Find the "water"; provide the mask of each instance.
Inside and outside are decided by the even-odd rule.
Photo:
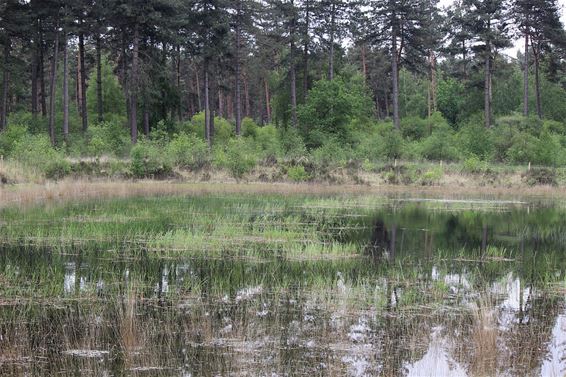
[[[270,376],[303,375],[397,376],[450,375],[557,376],[566,374],[566,267],[565,248],[566,210],[561,203],[438,201],[379,198],[297,198],[266,197],[186,198],[178,197],[86,203],[0,212],[5,224],[0,229],[0,375],[182,376],[253,375]]]

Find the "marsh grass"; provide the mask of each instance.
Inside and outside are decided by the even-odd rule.
[[[0,364],[0,375],[37,374],[109,374],[172,375],[282,374],[291,368],[299,374],[343,375],[361,370],[367,375],[400,375],[406,366],[426,356],[434,338],[451,340],[446,347],[472,375],[495,375],[512,357],[497,350],[503,340],[525,364],[533,364],[535,348],[543,350],[548,333],[541,330],[530,350],[523,350],[510,332],[503,334],[498,328],[501,297],[490,296],[497,286],[499,295],[508,294],[505,283],[518,281],[532,292],[529,304],[522,307],[536,321],[512,328],[530,335],[549,325],[542,319],[557,314],[557,303],[539,292],[560,294],[564,279],[564,247],[559,230],[564,228],[564,208],[527,205],[519,201],[413,200],[400,194],[390,197],[330,192],[306,193],[308,186],[296,186],[294,194],[279,192],[286,187],[261,186],[262,195],[245,191],[253,185],[228,187],[172,185],[163,187],[124,185],[115,198],[101,200],[111,192],[88,192],[102,186],[84,187],[87,199],[56,197],[62,186],[53,186],[53,202],[37,206],[7,206],[0,210],[0,346],[7,361]],[[367,246],[377,247],[383,253],[369,254]],[[525,314],[510,313],[514,320]]]

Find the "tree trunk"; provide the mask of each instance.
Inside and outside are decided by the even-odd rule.
[[[293,127],[297,127],[297,106],[296,83],[296,76],[295,53],[295,16],[294,13],[291,20],[290,31],[290,78],[291,113],[291,123]],[[294,2],[295,1],[291,0],[292,12],[295,12]]]
[[[218,116],[222,118],[226,118],[225,109],[224,103],[225,103],[224,99],[223,90],[220,88],[218,88]]]
[[[303,97],[306,101],[308,95],[309,81],[308,76],[309,76],[308,72],[309,66],[309,48],[310,38],[309,34],[310,30],[310,0],[305,0],[306,13],[305,16],[305,31],[304,38],[303,61]]]
[[[291,76],[291,121],[293,127],[297,127],[297,106],[296,85],[296,71],[293,63],[290,74]]]
[[[485,128],[491,128],[491,50],[489,41],[486,46],[485,59],[485,69],[484,76],[485,74],[484,83],[484,110]]]
[[[336,11],[335,7],[336,7],[334,3],[332,3],[331,8],[331,14],[330,37],[330,41],[329,64],[329,80],[332,81],[334,77],[334,45],[335,23],[335,15]]]
[[[245,109],[245,113],[246,117],[251,117],[251,106],[249,88],[248,80],[248,76],[246,74],[244,77],[244,89],[245,105],[246,103]]]
[[[150,132],[150,116],[149,111],[147,107],[147,104],[144,104],[143,121],[144,134],[147,136],[149,136]]]
[[[539,67],[540,69],[539,51],[535,51],[535,49],[533,49],[534,54],[535,76],[535,81],[536,103],[537,115],[541,120],[543,116],[542,107],[541,97],[540,82],[540,76]]]
[[[129,88],[130,84],[128,74],[127,48],[128,44],[127,42],[126,33],[124,29],[122,29],[122,49],[121,53],[122,57],[121,65],[122,77],[122,83],[125,101],[126,109],[126,113],[128,122],[127,124],[130,129],[131,121],[130,91]]]
[[[100,35],[97,35],[96,40],[96,48],[97,70],[97,102],[98,122],[103,122],[104,118],[103,99],[102,76],[102,60],[101,43],[101,39]]]
[[[80,68],[80,86],[82,95],[81,98],[81,104],[82,126],[82,130],[86,132],[88,128],[87,100],[86,97],[86,77],[85,60],[85,56],[84,35],[82,31],[79,34],[79,46]],[[82,19],[79,24],[82,26]]]
[[[528,32],[525,32],[525,42],[524,61],[523,74],[524,86],[523,91],[524,89],[523,96],[523,115],[528,118],[529,112],[529,105],[528,101],[529,93],[529,84],[528,82],[529,78],[528,71],[529,61],[528,57],[529,49],[529,37]]]
[[[38,112],[38,52],[38,44],[37,42],[33,52],[31,66],[31,110],[33,118],[36,119]]]
[[[364,79],[364,81],[367,81],[367,68],[366,51],[366,47],[364,42],[361,47],[361,55],[362,67],[362,71]]]
[[[203,105],[201,95],[201,88],[198,71],[198,70],[195,64],[196,87],[196,91],[198,102],[198,109],[200,113],[203,109]]]
[[[204,62],[204,100],[205,122],[205,138],[210,148],[212,146],[211,133],[211,116],[210,112],[209,89],[209,79],[208,66],[208,62]]]
[[[39,53],[40,51],[39,64],[39,72],[40,88],[41,106],[42,116],[45,117],[47,116],[47,109],[45,81],[45,64],[44,57],[43,38],[43,34],[41,31],[41,22],[40,25],[40,33],[39,42],[40,46]]]
[[[385,111],[386,117],[389,117],[391,115],[390,108],[389,98],[388,93],[385,93],[384,96]]]
[[[236,116],[236,136],[241,136],[241,121],[242,119],[241,102],[241,39],[241,0],[238,0],[237,5],[236,37],[236,68],[235,66],[236,74],[235,92],[236,98],[235,97]]]
[[[269,84],[267,79],[265,77],[264,81],[265,95],[266,113],[267,119],[266,119],[268,124],[271,123],[271,114],[270,95]]]
[[[462,63],[463,76],[466,81],[468,76],[467,69],[467,60],[466,47],[465,40],[462,40],[462,59],[463,65]]]
[[[179,100],[177,102],[177,119],[180,123],[181,122],[183,117],[182,95],[181,84],[181,50],[179,45],[178,44],[176,50],[177,52],[176,78],[176,82],[177,90],[179,96]]]
[[[130,126],[131,140],[133,144],[137,143],[138,136],[137,123],[137,101],[139,85],[138,82],[139,53],[139,26],[136,22],[134,29],[133,49],[132,62],[131,87],[130,89],[131,93],[130,100]]]
[[[54,146],[56,142],[55,137],[55,108],[56,100],[55,102],[56,89],[57,71],[57,67],[59,48],[59,25],[57,24],[56,28],[54,52],[51,65],[50,86],[49,115],[49,131],[51,142]]]
[[[430,54],[430,58],[431,80],[431,99],[432,111],[433,113],[437,111],[437,81],[436,62],[436,58],[433,51],[431,49]]]
[[[10,77],[10,69],[9,64],[10,58],[11,42],[10,37],[6,34],[4,44],[4,55],[3,72],[2,95],[0,106],[0,131],[5,129],[7,125],[8,107],[8,97]]]
[[[399,100],[399,77],[398,60],[397,41],[397,37],[395,29],[392,36],[392,86],[393,94],[392,92],[393,112],[393,121],[395,129],[400,130]]]
[[[81,67],[80,58],[80,54],[77,54],[77,67],[75,85],[77,95],[76,96],[76,103],[78,114],[81,115],[81,109],[82,97],[81,86],[80,84],[81,80],[80,65]]]
[[[63,131],[64,141],[67,142],[69,133],[69,99],[68,76],[69,71],[68,68],[68,39],[67,32],[68,31],[64,30],[63,43]]]

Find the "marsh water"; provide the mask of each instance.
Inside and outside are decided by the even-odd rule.
[[[383,376],[480,375],[523,376],[527,375],[564,376],[566,370],[566,206],[562,202],[542,201],[442,200],[405,197],[307,197],[235,195],[227,196],[142,198],[68,203],[24,209],[11,207],[0,212],[0,376],[38,375],[147,376],[214,376],[221,375],[266,376],[317,375]]]

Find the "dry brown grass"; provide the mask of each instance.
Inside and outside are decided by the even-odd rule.
[[[497,357],[498,353],[497,342],[498,332],[496,315],[489,295],[484,295],[478,300],[477,305],[473,312],[474,319],[474,323],[471,336],[474,352],[471,364],[471,371],[474,376],[495,376],[497,373]]]
[[[399,196],[417,196],[453,199],[475,197],[498,199],[522,199],[526,198],[561,199],[566,198],[566,189],[546,186],[509,188],[505,187],[480,187],[468,186],[446,187],[442,186],[426,187],[383,185],[374,186],[360,185],[334,185],[315,183],[294,184],[290,183],[228,183],[212,182],[182,183],[171,181],[99,181],[68,179],[58,182],[48,182],[41,184],[0,185],[0,207],[15,206],[27,206],[41,203],[60,202],[81,199],[123,198],[140,196],[185,195],[258,194],[305,195],[369,195],[373,194]]]
[[[36,184],[40,184],[44,182],[44,178],[39,174],[27,168],[21,164],[16,161],[10,160],[4,160],[0,155],[0,190],[2,185],[6,183],[13,184],[15,183],[32,182]]]

